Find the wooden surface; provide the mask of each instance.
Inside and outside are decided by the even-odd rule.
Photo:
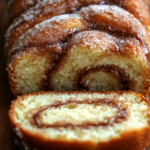
[[[8,82],[8,78],[6,70],[6,64],[4,54],[4,44],[3,29],[2,31],[3,26],[3,22],[2,17],[3,19],[4,13],[5,1],[0,1],[0,150],[19,150],[14,144],[11,130],[8,116],[8,112],[11,102],[11,101],[13,98],[12,93],[11,95],[10,88]],[[146,149],[146,150],[150,150],[150,146]]]

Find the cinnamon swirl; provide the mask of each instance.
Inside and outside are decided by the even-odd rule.
[[[87,6],[93,4],[102,4],[115,5],[119,6],[123,8],[132,14],[145,26],[146,26],[150,25],[150,19],[147,6],[147,2],[145,0],[144,2],[140,0],[42,0],[42,2],[38,3],[36,6],[32,7],[23,13],[17,18],[14,20],[14,18],[12,17],[13,13],[17,12],[22,8],[18,9],[14,8],[10,14],[11,15],[7,18],[10,18],[15,21],[13,21],[12,25],[11,25],[7,31],[6,36],[6,44],[5,48],[6,52],[6,56],[7,56],[9,51],[12,47],[15,41],[24,33],[37,24],[45,20],[57,15],[64,14],[72,13],[80,9],[85,6]],[[22,0],[19,2],[16,0],[18,4],[14,3],[14,7],[20,6],[21,1],[25,2]],[[37,2],[37,0],[33,0],[33,2]],[[23,7],[26,8],[26,5]],[[27,3],[28,5],[28,0]]]
[[[68,150],[72,149],[87,150],[108,150],[112,149],[119,150],[121,149],[126,150],[140,150],[145,148],[149,144],[150,138],[150,110],[148,102],[141,94],[129,92],[102,92],[104,93],[96,92],[46,92],[40,92],[38,93],[33,93],[19,97],[14,101],[12,102],[11,107],[9,112],[9,116],[12,124],[13,131],[15,135],[15,143],[23,149],[38,150],[45,150],[49,149],[54,150]]]
[[[7,68],[9,76],[11,88],[15,96],[33,91],[48,90],[48,89],[57,90],[80,90],[85,89],[93,91],[102,90],[130,90],[142,93],[146,97],[149,91],[149,73],[150,69],[149,62],[149,49],[150,51],[149,39],[145,29],[139,21],[132,15],[126,11],[116,6],[109,6],[105,5],[101,6],[97,5],[92,5],[94,6],[85,7],[75,14],[60,15],[44,21],[33,28],[29,30],[18,39],[9,53],[8,68]]]

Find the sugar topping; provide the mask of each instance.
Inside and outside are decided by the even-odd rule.
[[[10,23],[12,23],[14,21],[15,17],[19,16],[19,15],[27,9],[33,6],[37,3],[41,2],[43,0],[9,0],[6,7],[6,20],[7,18],[6,23],[6,28],[9,27]]]
[[[13,29],[17,27],[20,23],[27,21],[32,21],[30,20],[34,19],[34,17],[42,13],[42,11],[46,11],[46,9],[44,9],[46,6],[56,2],[58,2],[58,0],[45,0],[40,3],[38,3],[34,6],[30,8],[23,13],[17,18],[15,19],[7,31],[6,36],[7,39],[10,35]],[[54,10],[53,9],[52,7],[50,8],[48,9],[50,9]]]
[[[62,34],[68,32],[66,31],[70,29],[68,28],[64,28],[62,32],[62,29],[60,29],[60,25],[66,24],[64,23],[68,21],[71,23],[71,20],[78,20],[83,19],[80,16],[75,14],[71,15],[65,14],[66,15],[57,16],[50,19],[46,20],[39,24],[38,24],[33,28],[29,30],[18,39],[14,45],[12,49],[19,49],[24,45],[28,46],[28,42],[29,43],[32,41],[36,46],[37,44],[37,40],[40,40],[42,42],[54,43],[57,39],[58,35],[62,33]],[[42,33],[45,36],[41,36]],[[60,31],[60,33],[58,32],[55,31]],[[55,35],[53,34],[54,32],[55,34]],[[72,28],[71,30],[73,30]],[[40,33],[41,31],[41,35]]]
[[[115,37],[105,32],[99,31],[93,30],[95,31],[85,31],[78,33],[71,38],[68,42],[68,46],[70,46],[74,45],[73,47],[81,45],[79,46],[94,48],[106,49],[106,46],[108,46],[108,44],[110,48],[112,46],[109,45],[113,45],[116,43],[114,41]],[[101,44],[98,43],[102,42],[101,43]],[[107,40],[107,44],[106,42]]]
[[[95,31],[93,31],[85,31],[78,33],[72,37],[70,41],[66,42],[68,43],[68,46],[73,46],[71,45],[77,46],[81,45],[79,46],[94,48],[98,48],[102,50],[105,50],[113,52],[113,51],[118,52],[126,53],[126,51],[130,49],[136,55],[138,50],[138,55],[140,55],[140,51],[144,49],[144,48],[140,42],[140,41],[134,38],[121,36],[119,38],[117,35],[117,37],[112,34],[106,32],[100,31],[93,30]],[[135,46],[136,44],[136,48]]]
[[[10,36],[10,32],[20,24],[23,22],[27,22],[32,20],[33,21],[36,16],[40,14],[42,15],[40,16],[44,15],[44,12],[48,14],[50,14],[54,11],[52,10],[56,7],[51,6],[51,4],[55,6],[56,5],[60,6],[59,5],[58,3],[61,3],[61,7],[65,9],[65,6],[67,9],[69,8],[64,5],[66,5],[66,2],[68,1],[62,0],[45,0],[32,7],[19,16],[18,18],[14,20],[13,24],[11,25],[9,30],[8,31],[6,35],[6,37]],[[103,1],[105,0],[85,0],[84,3],[87,4],[107,4],[111,3],[116,4],[112,2],[109,2],[109,0]],[[80,2],[79,0],[74,0],[70,2],[67,5],[73,9],[77,8],[84,2]],[[142,21],[142,16],[143,18],[145,14],[142,14],[141,10],[139,8],[135,8],[135,10],[139,15]],[[122,6],[123,8],[122,4],[126,2],[123,1],[115,3],[119,6]],[[131,3],[130,1],[127,3]],[[27,1],[28,3],[30,2],[28,1]],[[57,4],[54,3],[58,2],[57,3]],[[126,5],[125,3],[124,5]]]
[[[32,7],[22,14],[16,19],[14,21],[10,27],[7,31],[6,36],[5,34],[6,40],[5,48],[6,50],[6,55],[8,55],[8,52],[12,47],[15,41],[24,33],[28,30],[44,20],[48,19],[54,16],[62,14],[72,13],[76,11],[81,9],[83,6],[87,6],[91,4],[98,4],[106,6],[103,4],[117,5],[127,10],[131,13],[133,13],[142,23],[146,23],[143,21],[148,20],[147,17],[148,16],[146,11],[142,10],[138,4],[139,0],[137,0],[134,3],[135,8],[128,7],[132,4],[130,4],[130,0],[127,3],[126,0],[125,0],[117,2],[113,0],[113,1],[110,2],[110,0],[86,0],[82,1],[78,0],[74,0],[70,2],[67,0],[45,0]],[[144,7],[143,4],[141,7],[145,8]],[[111,25],[109,28],[112,29]]]
[[[76,31],[83,29],[85,29],[85,25],[86,26],[83,20],[80,16],[76,14],[72,14],[72,15],[67,14],[65,15],[57,16],[52,18],[48,20],[43,21],[42,23],[38,24],[33,28],[29,30],[18,39],[15,43],[9,54],[13,53],[15,51],[19,51],[23,48],[28,47],[28,45],[33,46],[39,45],[43,43],[48,43],[48,45],[51,45],[57,42],[64,40],[69,35],[75,32]],[[37,41],[39,41],[38,43],[37,45]],[[61,29],[60,27],[61,25]],[[62,29],[63,27],[63,31]]]
[[[21,10],[16,10],[22,12],[24,12],[22,11],[26,8],[28,8],[32,6],[37,3],[39,3],[44,0],[17,0],[19,1],[15,0],[9,0],[7,4],[7,10],[10,11],[11,14],[13,10],[14,11],[15,10],[10,7],[13,7],[13,3],[17,4],[16,3],[18,4],[16,5],[21,5],[22,9],[21,7]]]
[[[36,25],[36,26],[29,30],[18,39],[15,43],[9,54],[11,56],[13,52],[18,51],[28,46],[45,45],[46,47],[45,42],[48,46],[57,42],[60,43],[66,40],[68,36],[73,34],[79,31],[89,30],[90,29],[98,30],[100,29],[113,32],[115,31],[115,35],[118,31],[119,33],[123,33],[123,35],[128,36],[135,37],[140,40],[144,44],[145,48],[144,53],[148,53],[149,45],[149,41],[147,40],[148,38],[145,30],[140,22],[132,15],[126,11],[116,6],[109,6],[105,5],[101,6],[97,5],[93,5],[91,6],[80,9],[82,10],[80,11],[75,14],[60,15],[44,21]]]
[[[126,35],[131,35],[136,37],[137,38],[143,40],[141,41],[146,41],[147,37],[148,39],[145,28],[143,28],[142,24],[131,14],[125,10],[124,10],[117,6],[110,6],[104,5],[101,7],[97,5],[93,5],[91,6],[80,9],[82,10],[76,13],[83,15],[83,17],[91,23],[91,22],[93,23],[93,21],[96,25],[105,27],[109,29],[111,31],[120,31],[124,33]],[[148,41],[145,43],[150,49],[149,45],[149,42]],[[105,20],[102,22],[101,18],[107,18],[107,20]],[[148,51],[146,47],[145,48],[145,53],[148,53]],[[99,17],[94,17],[97,15],[99,15]],[[115,25],[114,27],[114,23],[115,21]],[[91,25],[93,26],[93,24]]]

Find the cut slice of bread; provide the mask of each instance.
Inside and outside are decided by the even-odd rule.
[[[84,92],[47,92],[31,93],[27,95],[22,96],[13,101],[9,113],[9,115],[15,136],[15,141],[22,149],[41,150],[85,150],[142,150],[149,144],[150,138],[150,109],[147,101],[141,94],[130,92]]]

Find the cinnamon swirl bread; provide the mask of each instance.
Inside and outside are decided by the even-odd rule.
[[[142,93],[146,97],[149,91],[149,78],[150,74],[149,57],[150,45],[148,36],[144,27],[135,17],[123,9],[116,6],[100,5],[94,5],[83,8],[75,14],[69,14],[56,16],[48,20],[41,22],[21,36],[15,43],[9,53],[8,68],[7,68],[9,76],[11,88],[14,95],[20,95],[32,91],[49,90],[47,89],[56,90],[80,90],[84,89],[93,91],[102,90],[130,90]]]
[[[15,143],[19,145],[22,149],[37,150],[49,150],[47,149],[56,150],[77,150],[125,150],[142,150],[148,146],[150,139],[150,109],[147,101],[141,94],[129,92],[102,92],[104,93],[96,92],[91,93],[89,92],[40,92],[38,93],[33,93],[19,97],[14,101],[12,102],[11,107],[9,112],[9,116],[12,124],[13,131],[15,135]]]
[[[38,3],[35,6],[28,9],[18,17],[15,19],[14,17],[21,11],[22,7],[20,7],[22,3],[26,6],[23,7],[25,9],[36,2],[38,1],[36,0],[32,0],[30,4],[28,0],[27,0],[25,4],[24,0],[10,0],[14,2],[11,6],[12,6],[12,8],[8,17],[7,25],[12,20],[14,20],[12,24],[7,31],[6,36],[6,46],[5,44],[6,56],[7,56],[9,51],[12,47],[14,43],[20,36],[38,23],[57,15],[64,14],[72,13],[80,9],[85,6],[87,6],[93,4],[98,4],[102,5],[103,4],[112,5],[116,5],[121,7],[129,12],[135,16],[146,27],[150,25],[150,19],[147,6],[148,6],[149,1],[133,0],[43,0]],[[15,7],[19,7],[20,8],[18,9]]]

